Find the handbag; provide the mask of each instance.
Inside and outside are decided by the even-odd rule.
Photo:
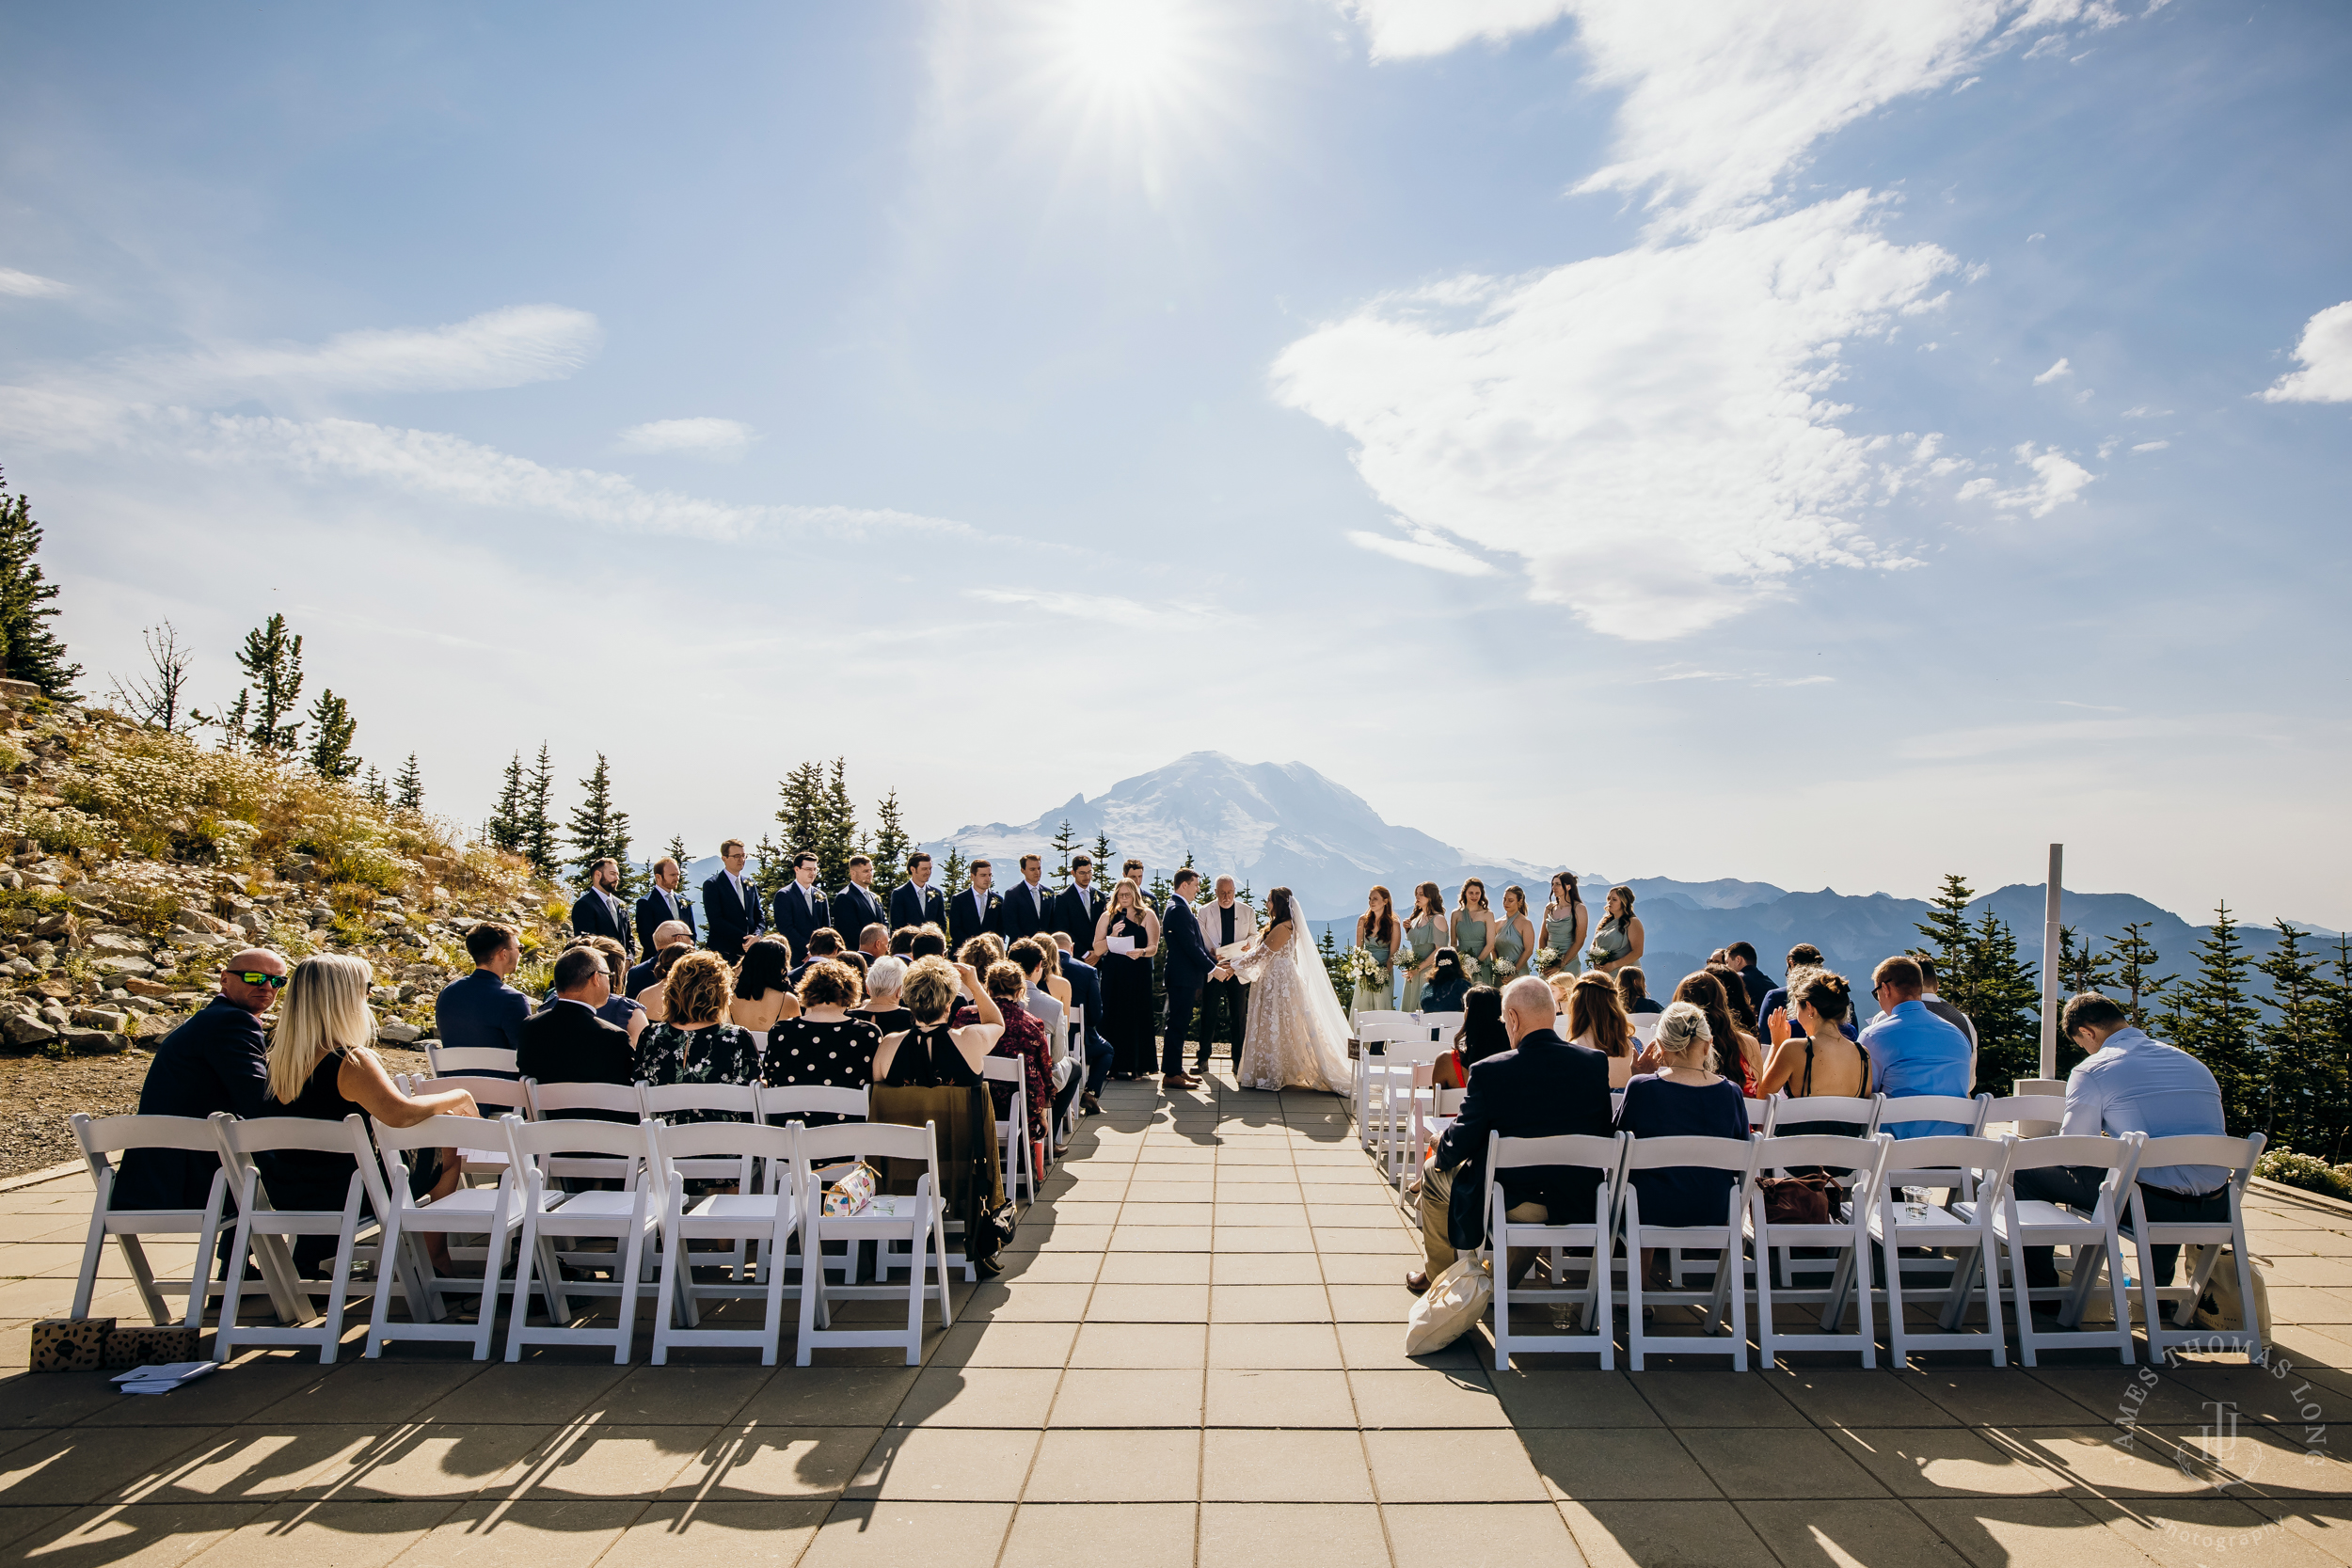
[[[1825,1173],[1813,1173],[1758,1180],[1757,1185],[1764,1201],[1766,1224],[1779,1226],[1831,1225],[1837,1204],[1845,1198],[1847,1191]]]
[[[1452,1344],[1483,1318],[1492,1298],[1492,1279],[1475,1256],[1465,1253],[1436,1277],[1409,1311],[1405,1354],[1408,1356],[1429,1355]]]
[[[879,1185],[879,1174],[871,1164],[860,1159],[837,1169],[841,1172],[822,1198],[821,1212],[827,1218],[849,1217],[864,1212],[870,1204]],[[832,1170],[820,1174],[833,1176]]]

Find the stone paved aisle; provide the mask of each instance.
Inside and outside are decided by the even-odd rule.
[[[1330,1096],[1246,1094],[1230,1082],[1168,1103],[1147,1085],[1118,1085],[1021,1232],[1003,1279],[961,1291],[956,1327],[931,1336],[919,1371],[869,1354],[769,1370],[723,1352],[619,1370],[587,1353],[543,1352],[514,1367],[419,1349],[320,1370],[306,1354],[262,1354],[162,1400],[116,1396],[100,1376],[9,1376],[0,1386],[0,1555],[58,1568],[203,1560],[207,1568],[809,1564],[1018,1565],[1686,1563],[2305,1563],[2352,1561],[2352,1489],[2333,1419],[2351,1409],[2352,1309],[2352,1210],[2266,1197],[2255,1248],[2268,1259],[2288,1377],[2216,1364],[2151,1375],[2087,1355],[2034,1372],[1956,1364],[1905,1376],[1831,1363],[1740,1375],[1716,1362],[1603,1374],[1588,1362],[1494,1374],[1481,1335],[1421,1363],[1400,1355],[1412,1239]],[[72,1178],[0,1196],[0,1346],[22,1368],[27,1320],[65,1308],[89,1194]],[[2124,1449],[2110,1421],[2137,1390],[2138,1436]],[[135,1316],[113,1259],[104,1310]]]

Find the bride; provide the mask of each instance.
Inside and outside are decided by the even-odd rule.
[[[1251,986],[1245,1047],[1236,1075],[1242,1087],[1264,1090],[1302,1087],[1345,1094],[1352,1085],[1352,1070],[1346,1049],[1351,1031],[1315,944],[1305,936],[1302,912],[1289,888],[1276,887],[1268,895],[1268,925],[1231,960],[1233,975]]]

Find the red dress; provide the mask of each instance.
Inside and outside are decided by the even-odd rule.
[[[1036,1174],[1042,1180],[1046,1155],[1052,1146],[1051,1121],[1053,1100],[1053,1082],[1049,1037],[1043,1022],[1019,1004],[999,1000],[997,1005],[1005,1020],[1004,1032],[990,1054],[1024,1061],[1029,1136]],[[990,1085],[1000,1118],[1008,1113],[1011,1101],[1011,1085],[993,1082]]]

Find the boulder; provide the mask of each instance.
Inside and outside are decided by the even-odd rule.
[[[185,1015],[164,1013],[142,1017],[135,1021],[133,1031],[135,1037],[143,1042],[158,1040],[166,1037],[186,1021]]]
[[[158,973],[156,966],[146,958],[124,954],[101,958],[93,962],[93,968],[103,974],[119,978],[135,977],[151,977]]]
[[[128,955],[144,957],[147,951],[146,942],[135,933],[111,928],[98,931],[88,938],[87,945],[94,953],[102,955]]]
[[[60,977],[50,977],[38,982],[33,989],[38,995],[52,999],[62,999],[72,995],[72,987],[70,980]]]
[[[130,1041],[126,1036],[101,1030],[70,1027],[60,1032],[67,1050],[72,1053],[79,1055],[118,1054],[129,1049]]]
[[[56,911],[42,917],[34,927],[35,937],[62,942],[69,947],[78,943],[81,932],[80,925],[69,911]]]
[[[4,1035],[10,1044],[22,1048],[37,1048],[57,1039],[58,1030],[37,1016],[24,1014],[12,1014],[0,1021],[0,1035]]]
[[[113,1033],[120,1033],[130,1021],[127,1013],[119,1010],[92,1007],[82,1007],[74,1010],[71,1016],[72,1023],[82,1028],[104,1030]]]
[[[394,1021],[382,1024],[377,1031],[379,1038],[389,1043],[404,1045],[412,1044],[422,1037],[423,1031],[415,1025],[401,1021]]]
[[[171,994],[174,989],[167,984],[142,977],[125,975],[121,982],[123,989],[135,996],[155,999],[162,999]]]

